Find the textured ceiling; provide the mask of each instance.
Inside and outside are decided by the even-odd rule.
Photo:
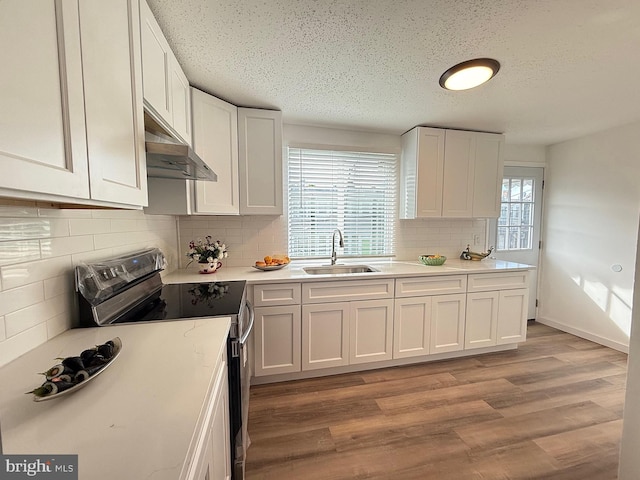
[[[147,0],[192,85],[239,106],[281,109],[284,122],[401,133],[419,124],[506,133],[508,143],[547,145],[640,119],[640,0],[241,0]],[[502,62],[499,74],[486,85],[463,92],[447,92],[438,86],[439,75],[450,66],[475,57],[492,57]]]

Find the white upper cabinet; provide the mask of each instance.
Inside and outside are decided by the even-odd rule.
[[[475,156],[475,132],[447,130],[445,134],[445,154],[443,184],[442,217],[471,217],[473,210],[473,199]]]
[[[27,2],[20,0],[3,0],[0,4],[0,60],[4,72],[0,77],[0,160],[2,164],[0,189],[11,189],[8,195],[24,196],[19,192],[33,192],[89,199],[89,191],[82,81],[78,2],[70,1],[49,1]]]
[[[403,135],[403,147],[401,169],[401,205],[400,218],[445,217],[499,217],[500,188],[503,168],[503,152],[504,136],[499,134],[439,129],[426,127],[417,127]]]
[[[170,78],[171,92],[173,127],[177,132],[188,144],[192,144],[192,117],[191,110],[192,106],[191,97],[191,89],[187,78],[177,61],[173,65]]]
[[[111,3],[107,13],[103,3],[91,0],[78,2],[64,0],[35,2],[9,0],[0,2],[0,42],[5,48],[0,49],[0,59],[4,69],[12,74],[2,76],[0,95],[0,154],[3,170],[0,186],[3,194],[21,198],[101,205],[115,203],[130,206],[146,205],[146,185],[139,55],[139,17],[137,1],[119,0]]]
[[[473,197],[473,217],[500,217],[500,198],[504,166],[504,136],[499,134],[477,133],[476,137]]]
[[[281,112],[255,109],[240,108],[206,93],[192,88],[191,93],[192,103],[193,149],[218,176],[217,182],[168,180],[149,178],[149,207],[146,211],[151,214],[250,215],[281,215],[283,211],[282,162],[282,127]]]
[[[441,216],[445,143],[445,131],[441,129],[421,127],[413,129],[402,136],[401,179],[401,206],[400,218],[405,219],[420,217],[426,217]]]
[[[238,108],[239,166],[240,190],[240,213],[247,215],[281,215],[283,211],[282,160],[282,119],[280,111]]]
[[[224,101],[200,91],[192,88],[193,134],[193,149],[209,166],[218,176],[217,182],[201,181],[195,181],[195,213],[206,214],[239,214],[238,144],[237,121],[237,107]]]
[[[160,121],[161,125],[173,133],[177,133],[185,143],[191,145],[192,138],[191,127],[191,105],[189,84],[187,79],[146,1],[141,0],[140,5],[143,76],[143,87],[145,107],[152,112],[155,119]]]
[[[141,61],[140,54],[139,8],[136,1],[120,0],[110,2],[108,10],[104,8],[104,3],[98,0],[84,0],[79,2],[85,101],[85,106],[91,199],[137,205],[147,205],[147,186],[144,135]]]

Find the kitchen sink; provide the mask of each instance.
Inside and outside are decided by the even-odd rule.
[[[361,273],[378,272],[378,270],[368,265],[326,265],[322,266],[304,267],[303,270],[308,274],[314,275],[331,274],[350,274]]]

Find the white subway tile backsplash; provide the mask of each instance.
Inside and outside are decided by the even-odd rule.
[[[38,210],[38,216],[43,217],[50,217],[64,219],[87,218],[91,218],[91,210],[87,209],[67,209],[47,208],[39,207]]]
[[[49,339],[54,337],[60,334],[69,329],[73,327],[72,315],[69,314],[69,312],[65,312],[46,320],[47,335]]]
[[[209,224],[208,217],[200,217],[194,216],[196,217],[180,217],[179,223],[181,228],[190,229],[207,229]]]
[[[58,276],[62,272],[69,271],[72,269],[71,258],[68,256],[62,256],[39,261],[0,267],[0,274],[2,278],[4,289],[8,289],[26,285],[41,281],[50,278]]]
[[[61,275],[55,277],[44,279],[44,295],[45,301],[59,295],[71,293],[75,291],[75,287],[73,270],[70,270]]]
[[[94,250],[94,235],[84,235],[82,236],[76,236],[42,239],[40,241],[42,258],[44,259],[52,257],[57,257],[65,255],[70,255]]]
[[[4,315],[25,308],[30,305],[44,301],[44,290],[42,282],[35,282],[21,287],[3,290],[0,294],[0,315]]]
[[[48,341],[46,321],[3,341],[0,347],[0,366],[4,365],[12,360],[34,348]]]
[[[139,221],[136,219],[111,219],[110,222],[110,232],[133,232],[137,231],[144,230],[144,225],[139,225]]]
[[[51,236],[51,219],[31,218],[7,218],[0,217],[0,241],[19,240],[23,240],[29,238],[39,238]]]
[[[144,218],[144,214],[143,210],[115,210],[107,209],[101,210],[91,210],[91,215],[93,218],[114,219],[123,219]]]
[[[3,205],[0,205],[0,217],[36,217],[38,214],[38,210],[35,206],[20,206],[18,201],[16,205],[5,205],[4,203],[11,203],[3,200]]]
[[[111,228],[111,221],[107,219],[81,218],[68,219],[69,225],[70,235],[76,236],[77,235],[100,234],[109,233]]]
[[[95,249],[111,248],[116,247],[120,247],[124,245],[130,245],[138,243],[145,240],[144,234],[141,232],[122,232],[120,233],[110,233],[98,236],[94,236],[94,243]]]
[[[71,295],[67,293],[52,298],[52,299],[31,305],[23,309],[5,315],[6,338],[10,338],[26,330],[46,321],[50,318],[65,313],[70,317],[72,304]]]
[[[40,259],[40,242],[36,239],[31,240],[11,241],[0,242],[0,266],[36,260]]]
[[[140,210],[125,210],[57,209],[31,202],[17,202],[13,204],[0,206],[0,366],[71,327],[72,321],[76,314],[75,299],[74,266],[81,262],[96,262],[113,256],[151,247],[159,247],[168,259],[167,273],[178,266],[177,216],[147,216]]]

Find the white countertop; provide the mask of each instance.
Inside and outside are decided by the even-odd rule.
[[[187,320],[69,330],[22,356],[0,369],[0,423],[2,431],[2,443],[5,454],[78,454],[79,478],[95,480],[118,479],[178,479],[201,416],[201,410],[212,386],[216,363],[226,344],[230,320],[226,317],[202,320]],[[31,395],[23,394],[42,384],[44,377],[37,374],[58,363],[54,358],[79,355],[83,350],[117,336],[121,338],[123,345],[120,355],[97,377],[84,387],[68,395],[42,402],[34,402]]]
[[[438,266],[426,266],[418,262],[402,261],[381,261],[373,259],[346,259],[339,260],[338,264],[367,264],[380,271],[358,274],[332,274],[312,275],[305,272],[302,267],[308,266],[327,265],[329,260],[317,261],[293,261],[281,270],[263,271],[250,267],[223,267],[213,274],[201,274],[194,268],[176,270],[162,277],[164,283],[225,282],[223,281],[245,280],[250,284],[294,281],[301,282],[335,280],[342,280],[352,278],[387,277],[400,277],[430,275],[447,275],[525,270],[535,269],[535,266],[498,260],[486,259],[479,261],[469,261],[457,259],[448,259],[444,265]]]

